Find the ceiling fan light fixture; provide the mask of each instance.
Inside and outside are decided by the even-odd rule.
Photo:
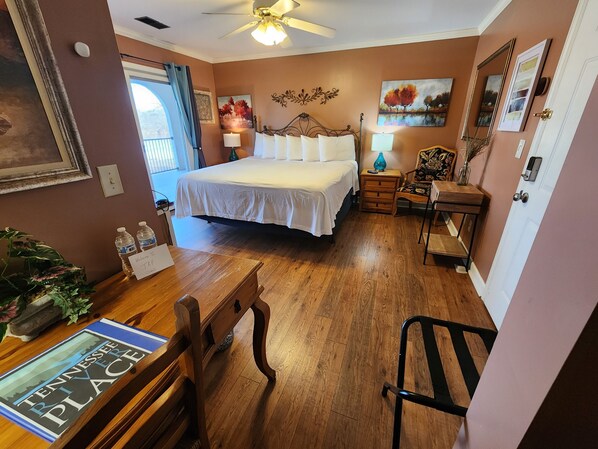
[[[271,20],[264,19],[251,34],[256,41],[267,46],[277,45],[284,41],[287,37],[287,35],[281,24],[275,22]]]

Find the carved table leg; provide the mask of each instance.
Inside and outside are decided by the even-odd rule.
[[[268,305],[258,297],[251,307],[254,313],[255,318],[253,336],[253,347],[254,357],[256,364],[259,369],[270,381],[274,381],[277,373],[269,366],[266,355],[266,338],[270,315],[270,309]]]

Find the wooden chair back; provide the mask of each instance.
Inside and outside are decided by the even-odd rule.
[[[446,148],[440,145],[419,150],[414,175],[414,182],[431,181],[451,181],[457,156],[456,150]]]
[[[210,448],[206,429],[205,416],[199,304],[193,297],[187,295],[175,302],[176,332],[170,340],[140,362],[98,398],[79,418],[76,422],[49,447],[56,449],[61,448],[70,449],[87,447],[98,448],[173,448],[183,437],[192,439],[193,447]]]
[[[397,210],[397,200],[402,199],[409,201],[409,207],[411,210],[411,203],[426,203],[431,185],[432,181],[451,181],[457,156],[457,151],[440,145],[434,146],[419,150],[415,168],[405,173],[403,178],[395,195],[392,214],[396,216]]]

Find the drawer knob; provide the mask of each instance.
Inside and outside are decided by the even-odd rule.
[[[235,300],[234,307],[234,309],[235,313],[239,313],[241,310],[241,305],[239,300]]]

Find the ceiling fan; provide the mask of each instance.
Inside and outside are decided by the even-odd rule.
[[[252,37],[257,41],[267,46],[277,45],[284,41],[287,37],[283,25],[311,33],[330,38],[334,37],[336,31],[331,28],[306,21],[285,16],[285,15],[301,5],[293,0],[276,0],[272,1],[264,0],[255,0],[253,6],[253,12],[250,14],[236,13],[204,13],[202,14],[221,15],[236,15],[251,16],[259,19],[246,24],[223,36],[221,38],[227,38],[248,30],[253,27],[256,27],[252,33]]]

